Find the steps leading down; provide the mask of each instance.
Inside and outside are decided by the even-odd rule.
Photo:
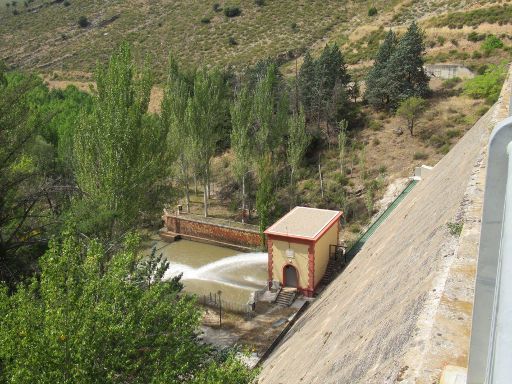
[[[278,295],[276,299],[276,304],[283,307],[287,307],[291,305],[295,299],[295,298],[297,294],[297,289],[293,288],[283,287],[285,288],[282,288]]]
[[[481,172],[485,172],[485,150],[490,130],[496,121],[492,108],[434,168],[428,176],[418,183],[367,241],[342,274],[333,281],[290,330],[282,343],[276,348],[263,365],[259,380],[259,384],[310,383],[392,383],[400,381],[411,383],[427,383],[438,382],[442,368],[445,364],[460,365],[465,364],[471,319],[471,288],[474,277],[474,266],[466,263],[460,271],[465,277],[452,279],[451,271],[463,257],[458,252],[459,237],[449,232],[448,223],[468,221],[465,211],[474,194],[481,193],[482,186],[469,187]],[[439,330],[438,319],[446,309],[455,308],[457,314],[451,317],[447,326]],[[446,287],[455,284],[464,284],[463,289],[447,292]]]

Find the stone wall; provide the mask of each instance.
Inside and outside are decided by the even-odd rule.
[[[191,215],[178,215],[164,214],[163,219],[165,228],[168,232],[186,239],[201,241],[226,246],[233,246],[237,249],[250,248],[259,248],[261,245],[261,237],[258,231],[249,226],[244,227],[239,225],[235,226],[219,223],[202,218],[196,218]]]

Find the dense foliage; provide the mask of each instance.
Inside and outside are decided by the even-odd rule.
[[[35,260],[44,250],[51,235],[57,232],[75,190],[72,180],[70,161],[74,123],[80,109],[88,110],[90,106],[90,97],[72,86],[64,91],[49,91],[39,78],[14,72],[6,73],[0,69],[0,158],[0,281],[13,283],[35,268]]]
[[[324,137],[329,141],[331,134],[336,126],[338,120],[351,111],[347,107],[349,103],[349,84],[351,79],[347,71],[343,55],[337,45],[327,45],[318,59],[313,59],[307,52],[301,67],[298,79],[301,99],[307,118],[316,122],[318,128],[320,128],[321,122],[325,120]]]
[[[45,256],[40,259],[41,275],[19,286],[15,294],[9,296],[5,288],[0,289],[0,381],[22,383],[182,383],[186,382],[199,383],[250,382],[256,373],[250,372],[231,355],[228,359],[212,354],[207,347],[196,342],[196,333],[201,314],[191,297],[179,293],[182,287],[178,277],[166,282],[160,280],[168,266],[154,252],[148,260],[141,260],[138,251],[138,240],[132,236],[127,237],[122,248],[110,256],[99,242],[81,240],[68,231],[60,239],[53,239]]]
[[[390,31],[378,52],[374,66],[369,73],[367,79],[367,87],[365,95],[366,100],[373,106],[377,108],[387,108],[396,109],[401,101],[411,97],[425,97],[429,95],[430,91],[428,86],[429,78],[424,69],[424,61],[423,57],[425,49],[422,32],[414,21],[397,43],[394,34]]]
[[[468,80],[464,84],[464,93],[474,98],[481,98],[486,99],[487,103],[492,104],[497,101],[506,75],[507,69],[506,62],[499,65],[491,65],[486,69],[485,73]]]
[[[161,181],[169,167],[169,153],[166,149],[167,128],[146,114],[152,85],[151,76],[147,66],[139,72],[134,68],[129,47],[124,44],[110,59],[108,66],[98,68],[96,76],[97,89],[91,113],[82,113],[73,139],[74,166],[76,181],[84,197],[76,205],[76,213],[82,217],[79,229],[86,233],[108,238],[118,236],[134,226],[144,212],[160,210],[158,202],[161,197],[164,186]]]

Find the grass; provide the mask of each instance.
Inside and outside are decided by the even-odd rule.
[[[467,11],[452,12],[442,16],[437,17],[431,20],[429,24],[430,26],[439,27],[444,27],[446,26],[453,29],[460,28],[464,26],[477,26],[483,23],[497,24],[502,25],[511,23],[512,19],[512,5],[505,4],[499,5]]]
[[[72,69],[87,72],[93,71],[97,60],[106,60],[114,47],[125,39],[132,44],[137,58],[141,62],[147,55],[158,77],[163,79],[169,50],[173,52],[186,65],[243,66],[267,57],[291,57],[309,47],[322,38],[335,26],[342,24],[344,19],[360,9],[354,7],[346,9],[336,0],[293,0],[269,1],[263,6],[259,6],[252,0],[242,0],[236,3],[242,13],[235,17],[226,17],[223,12],[214,12],[211,1],[199,0],[195,1],[181,0],[172,1],[156,0],[146,4],[133,1],[71,1],[71,5],[66,7],[61,3],[51,3],[41,0],[34,0],[27,9],[18,2],[19,15],[14,16],[5,5],[0,10],[0,60],[4,59],[9,64],[21,67],[47,71]],[[86,16],[91,26],[79,29],[77,23],[80,16]],[[120,17],[104,26],[105,21],[116,15]],[[237,42],[236,46],[229,45],[229,37],[233,37]],[[32,8],[37,12],[26,12]],[[228,4],[219,3],[221,8]]]

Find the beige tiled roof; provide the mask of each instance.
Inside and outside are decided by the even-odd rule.
[[[315,239],[329,223],[331,223],[337,216],[341,215],[341,212],[332,210],[321,209],[305,207],[296,207],[265,231],[266,234],[271,234],[278,235],[311,239]]]

